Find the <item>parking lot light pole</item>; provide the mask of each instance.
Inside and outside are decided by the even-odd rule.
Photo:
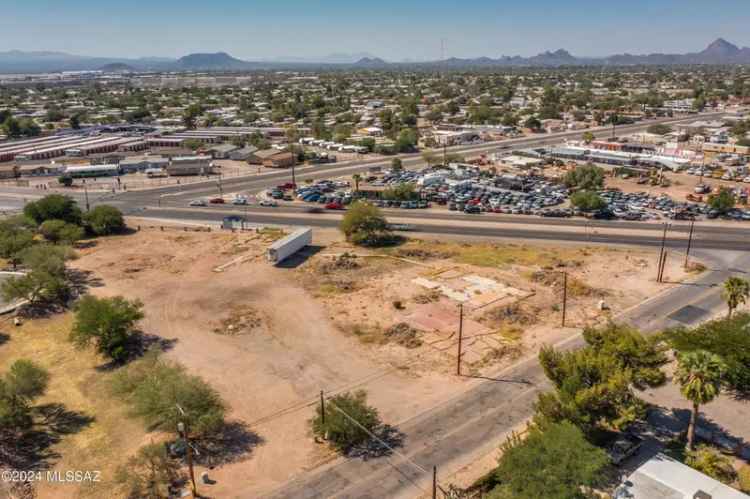
[[[695,220],[691,220],[690,228],[689,233],[689,237],[686,251],[684,267],[687,269],[689,262],[689,256],[691,248],[693,235],[694,231]]]

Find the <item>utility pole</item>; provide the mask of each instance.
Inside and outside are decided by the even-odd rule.
[[[86,211],[88,212],[90,208],[89,199],[87,189],[87,187],[85,183],[84,185],[85,201],[86,207]]]
[[[462,347],[463,325],[463,304],[459,304],[459,334],[458,343],[457,366],[457,375],[460,376],[461,374],[461,369]]]
[[[658,260],[657,275],[657,282],[661,282],[660,278],[662,261],[664,256],[665,248],[666,236],[668,227],[668,223],[664,223],[664,228],[663,235],[661,243],[661,248]]]
[[[446,143],[443,143],[443,160],[442,162],[444,167],[447,167],[447,147]]]
[[[689,256],[691,248],[693,235],[694,231],[695,220],[691,220],[690,228],[689,233],[689,237],[687,245],[687,249],[686,251],[684,267],[687,268],[689,263]]]
[[[320,403],[321,417],[321,421],[322,425],[325,425],[325,411],[324,396],[324,392],[322,389],[320,392]]]
[[[184,441],[186,448],[186,452],[187,462],[189,470],[189,476],[191,481],[192,493],[193,498],[198,497],[197,492],[195,479],[194,472],[193,459],[192,448],[190,443],[188,434],[188,430],[184,422],[178,422],[178,431],[182,437]]]
[[[437,499],[437,467],[433,465],[433,473],[432,494],[432,499]]]
[[[665,250],[662,257],[661,265],[658,282],[663,282],[663,275],[668,254]]]
[[[292,170],[292,178],[293,190],[296,190],[297,186],[296,183],[295,166],[296,162],[294,158],[293,157]]]
[[[563,272],[563,297],[562,312],[561,327],[565,327],[566,316],[567,302],[567,272]]]

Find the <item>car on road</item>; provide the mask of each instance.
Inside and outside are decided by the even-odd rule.
[[[212,204],[224,204],[225,202],[226,201],[222,198],[218,197],[217,198],[213,198],[209,200],[209,203]]]
[[[194,207],[203,207],[207,206],[207,204],[205,200],[199,199],[197,200],[193,200],[189,202],[189,206]]]
[[[331,210],[343,210],[345,209],[343,205],[339,202],[333,201],[334,202],[330,202],[325,205],[325,208]]]
[[[393,224],[388,224],[387,228],[390,230],[395,231],[412,231],[417,230],[415,226],[411,224],[404,224],[397,223]]]
[[[278,203],[277,202],[273,200],[264,199],[259,202],[259,206],[266,207],[278,207]]]
[[[248,202],[247,198],[238,196],[232,200],[232,204],[237,205],[246,205],[249,203]]]

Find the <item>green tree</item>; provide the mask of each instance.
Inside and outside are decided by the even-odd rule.
[[[317,408],[316,416],[312,419],[311,424],[314,434],[327,440],[334,448],[343,453],[347,453],[353,448],[366,442],[371,438],[370,434],[380,426],[381,422],[376,409],[367,405],[367,398],[365,390],[360,390],[353,393],[343,393],[330,398],[325,404],[325,418],[321,412],[321,406]]]
[[[685,459],[685,464],[708,476],[726,484],[731,484],[735,479],[737,475],[733,467],[731,458],[722,454],[715,449],[704,445],[698,445],[696,450],[687,451]]]
[[[58,183],[63,186],[65,187],[69,187],[73,185],[74,180],[72,176],[66,174],[59,177],[58,178]]]
[[[540,120],[534,116],[529,116],[524,122],[524,127],[528,128],[533,131],[537,131],[541,129],[542,124]]]
[[[12,363],[9,370],[0,380],[0,431],[8,431],[14,433],[28,429],[32,426],[31,405],[32,401],[45,393],[48,384],[49,376],[47,371],[29,360],[21,359]]]
[[[80,225],[82,216],[81,211],[76,202],[69,196],[57,194],[50,194],[36,201],[27,203],[24,209],[24,214],[29,218],[35,221],[39,225],[48,220],[61,220],[68,223],[76,225]]]
[[[750,296],[750,282],[744,279],[737,277],[730,277],[724,282],[723,286],[722,297],[728,305],[728,318],[731,318],[733,313],[737,308],[739,306],[747,302],[747,300]]]
[[[665,380],[658,366],[667,361],[662,349],[654,342],[646,339],[636,330],[618,325],[610,325],[605,328],[584,330],[584,338],[589,345],[581,350],[565,352],[549,347],[542,348],[539,354],[540,364],[555,387],[555,391],[540,394],[536,403],[535,423],[543,428],[549,425],[567,420],[574,423],[587,434],[599,429],[622,429],[645,415],[645,405],[634,393],[632,387],[656,386]]]
[[[582,136],[582,141],[583,139],[584,143],[589,144],[595,140],[595,137],[593,133],[589,131],[585,131]]]
[[[16,217],[0,221],[0,257],[4,258],[13,266],[14,271],[21,261],[23,252],[34,244],[34,236],[32,232],[29,228],[25,217]]]
[[[61,220],[46,220],[39,226],[39,231],[46,240],[54,244],[62,243],[71,245],[84,237],[84,231],[80,226],[68,223]]]
[[[495,474],[500,485],[490,494],[491,498],[533,499],[571,499],[587,497],[581,487],[592,487],[598,484],[609,461],[605,452],[589,443],[579,429],[569,422],[550,425],[545,431],[532,427],[527,438],[521,439],[515,436],[507,440],[501,448],[502,453]]]
[[[356,173],[352,176],[352,178],[355,184],[355,192],[359,192],[359,185],[362,179],[362,177],[360,174]]]
[[[88,346],[93,340],[96,344],[97,351],[117,362],[124,362],[129,357],[128,346],[132,341],[135,323],[143,318],[142,305],[139,301],[129,301],[120,296],[109,298],[97,298],[91,295],[85,295],[77,304],[75,308],[75,321],[69,338],[80,348]]]
[[[400,158],[393,158],[391,162],[391,169],[395,172],[399,172],[403,170],[402,161]]]
[[[120,233],[124,231],[126,226],[123,216],[120,210],[112,206],[106,205],[98,205],[84,215],[84,220],[87,226],[92,233],[98,236],[110,235]]]
[[[708,205],[713,209],[723,214],[735,207],[735,199],[731,192],[727,189],[721,189],[718,194],[713,194],[709,196],[708,201]]]
[[[115,479],[123,488],[128,499],[167,499],[171,497],[170,486],[180,478],[180,465],[168,455],[165,444],[149,444],[139,449],[136,455],[131,457],[126,464],[119,467],[116,472]]]
[[[0,289],[5,300],[12,301],[23,299],[34,305],[46,303],[51,304],[64,302],[68,298],[70,290],[65,261],[69,256],[69,249],[61,246],[53,246],[46,244],[36,244],[23,251],[21,255],[21,262],[28,272],[22,276],[13,276],[4,281]]]
[[[589,164],[578,166],[574,169],[566,174],[564,178],[564,182],[567,187],[576,190],[597,190],[603,188],[604,184],[604,172],[601,168],[589,163]]]
[[[688,433],[688,448],[694,450],[695,433],[700,406],[711,402],[720,394],[723,376],[726,370],[726,366],[720,357],[709,352],[700,350],[683,354],[678,357],[678,365],[675,375],[675,379],[680,386],[680,390],[683,396],[690,401],[693,405]]]
[[[439,164],[440,160],[434,151],[428,151],[430,150],[422,152],[421,156],[423,161],[427,164],[428,168],[435,164]]]
[[[182,365],[160,358],[158,351],[150,351],[144,356],[118,371],[113,379],[113,391],[132,405],[134,415],[142,417],[151,429],[172,432],[176,432],[178,423],[183,422],[189,429],[192,438],[203,439],[216,434],[224,425],[225,405],[218,393],[200,377],[188,374]]]
[[[382,198],[387,200],[408,201],[419,199],[419,195],[416,190],[414,183],[401,183],[393,187],[386,189],[382,192]]]
[[[575,207],[583,211],[592,211],[601,209],[605,207],[606,203],[597,193],[592,191],[582,190],[574,193],[570,198],[571,204]]]
[[[395,148],[397,152],[401,153],[408,152],[412,152],[417,144],[418,138],[417,134],[415,130],[410,128],[402,130],[399,134],[395,142]]]
[[[739,392],[750,393],[750,336],[750,314],[744,313],[736,313],[730,318],[725,318],[709,321],[691,329],[681,327],[666,331],[664,337],[672,348],[679,354],[703,350],[710,352],[719,356],[727,367],[725,378],[728,387]]]
[[[385,218],[377,207],[369,203],[361,201],[357,201],[351,205],[345,214],[340,224],[340,230],[346,237],[350,241],[355,244],[369,246],[381,244],[392,239],[392,235],[388,230],[388,226]]]

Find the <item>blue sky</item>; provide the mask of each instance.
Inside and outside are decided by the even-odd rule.
[[[2,0],[0,8],[0,50],[57,50],[84,55],[177,57],[193,52],[225,51],[242,59],[267,59],[284,56],[313,57],[337,53],[367,52],[391,60],[440,58],[440,38],[446,39],[446,56],[533,55],[543,50],[565,48],[575,55],[596,56],[617,53],[679,52],[698,51],[719,35],[740,46],[750,45],[750,0],[629,0],[625,2],[606,2],[590,0],[384,0],[363,2],[355,0],[148,0]]]

